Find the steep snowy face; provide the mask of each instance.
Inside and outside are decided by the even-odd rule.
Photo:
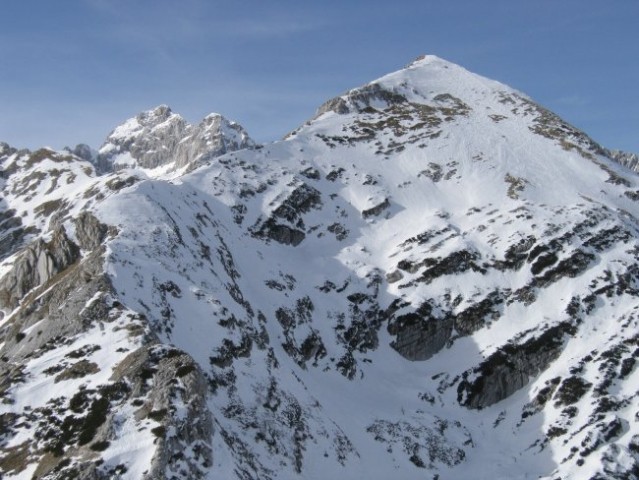
[[[402,70],[388,75],[333,99],[321,106],[310,125],[319,124],[329,126],[331,122],[317,122],[327,119],[336,114],[340,116],[335,126],[338,130],[341,124],[347,124],[346,135],[335,135],[335,140],[349,143],[364,142],[376,136],[379,153],[398,151],[393,145],[404,148],[413,144],[423,149],[427,140],[434,140],[445,132],[450,136],[461,128],[472,127],[472,134],[466,140],[470,144],[487,135],[493,140],[504,139],[504,144],[515,143],[526,140],[529,132],[559,142],[564,149],[578,148],[604,155],[603,150],[583,133],[566,123],[551,112],[536,104],[525,95],[501,83],[475,75],[459,66],[433,56],[425,56],[418,59]],[[385,137],[389,138],[389,144],[382,142]],[[522,133],[521,127],[525,127],[528,131]],[[310,127],[308,123],[300,131]]]
[[[253,141],[239,124],[232,122],[217,114],[208,115],[199,125],[190,125],[179,115],[172,112],[169,107],[162,105],[152,110],[144,112],[118,126],[107,138],[103,146],[99,149],[98,164],[104,170],[138,167],[150,169],[169,164],[176,168],[183,167],[199,159],[217,156],[227,152],[255,146]]]
[[[120,304],[111,279],[105,272],[106,243],[117,234],[117,229],[100,222],[91,212],[108,198],[142,180],[143,172],[123,171],[97,177],[93,164],[67,151],[57,152],[46,148],[31,152],[0,144],[0,359],[0,474],[4,478],[114,478],[126,472],[129,478],[163,478],[167,472],[165,446],[177,450],[198,446],[198,461],[190,478],[197,478],[197,464],[210,462],[210,449],[199,437],[210,438],[211,421],[204,400],[206,384],[201,372],[186,353],[159,344],[156,336],[147,324],[146,318]],[[188,430],[188,439],[165,441],[161,434],[176,417],[175,426]],[[189,405],[176,416],[162,413],[181,401]],[[79,464],[69,463],[70,455],[82,459]],[[180,369],[179,386],[173,377],[176,369]],[[140,405],[150,408],[148,415],[140,413]],[[188,468],[188,460],[180,468]]]
[[[96,174],[93,165],[68,152],[56,152],[46,147],[32,152],[28,150],[17,150],[4,143],[0,144],[0,260],[7,258],[28,241],[52,229],[55,223],[77,207],[76,198],[90,182]]]
[[[48,231],[43,220],[24,249],[14,245],[1,265],[0,386],[3,395],[0,467],[6,477],[155,478],[441,478],[639,478],[638,356],[639,352],[639,183],[636,176],[612,161],[594,141],[521,93],[429,55],[400,70],[327,102],[317,116],[280,142],[203,158],[184,173],[165,177],[127,170],[83,181]],[[165,131],[179,137],[184,122],[165,108],[116,128],[112,144],[141,145]],[[199,126],[203,144],[241,132],[212,115]],[[2,145],[3,168],[22,156]]]

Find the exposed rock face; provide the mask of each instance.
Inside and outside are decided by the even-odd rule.
[[[8,156],[16,152],[17,150],[5,142],[0,142],[0,157],[3,157]]]
[[[214,114],[209,115],[198,125],[190,125],[180,116],[172,112],[169,107],[163,105],[128,120],[109,135],[99,151],[97,162],[101,170],[121,169],[127,166],[137,166],[145,168],[153,168],[171,163],[177,168],[183,167],[197,160],[215,157],[228,152],[256,146],[241,126],[234,122],[230,122],[220,115]]]
[[[74,147],[74,149],[70,151],[76,156],[81,159],[90,162],[96,162],[97,158],[97,152],[95,151],[89,146],[85,144],[79,144]]]
[[[316,118],[327,112],[331,111],[340,114],[346,114],[355,111],[361,111],[371,106],[377,102],[383,103],[387,108],[395,105],[408,103],[407,98],[400,94],[386,89],[377,83],[372,83],[350,91],[344,95],[334,98],[328,101],[319,108],[316,114]]]
[[[80,247],[85,250],[95,250],[104,240],[108,230],[107,226],[99,222],[99,220],[89,212],[83,211],[74,219],[75,229],[75,233]]]
[[[258,233],[261,236],[268,238],[285,245],[297,246],[303,241],[306,235],[303,231],[281,224],[276,223],[273,219],[268,219],[262,226]]]
[[[27,235],[27,230],[22,227],[22,222],[21,218],[15,215],[16,213],[15,209],[10,209],[0,212],[0,260],[2,260],[15,251],[19,246]]]
[[[388,325],[388,332],[396,337],[390,345],[405,358],[415,361],[427,360],[444,347],[451,337],[453,329],[453,319],[448,316],[441,318],[432,315],[432,306],[425,302],[416,312],[400,315],[391,319]]]
[[[639,172],[639,155],[635,153],[620,151],[622,150],[606,150],[605,151],[607,155],[618,163],[636,172]]]
[[[112,380],[117,382],[125,379],[131,385],[130,396],[139,407],[134,414],[137,419],[149,418],[160,424],[152,431],[156,438],[156,452],[151,461],[150,469],[143,477],[149,480],[159,478],[204,478],[213,461],[213,453],[211,447],[211,439],[213,432],[213,420],[206,402],[208,385],[202,371],[189,355],[178,350],[156,344],[138,350],[123,359],[114,372]]]
[[[188,354],[158,344],[157,338],[148,328],[142,316],[126,310],[115,298],[117,294],[104,271],[104,249],[102,245],[108,228],[87,211],[74,220],[78,242],[89,253],[80,261],[78,246],[69,240],[62,226],[55,230],[49,242],[38,240],[17,255],[14,267],[1,279],[3,307],[13,311],[10,320],[0,328],[0,393],[4,403],[13,403],[15,395],[20,396],[19,379],[40,375],[43,381],[66,386],[64,396],[43,395],[17,415],[1,415],[4,434],[16,434],[30,424],[35,434],[16,449],[9,449],[0,454],[0,471],[6,474],[21,474],[29,463],[37,464],[34,476],[40,478],[108,479],[126,473],[131,463],[106,463],[101,459],[128,429],[148,429],[155,443],[150,462],[141,478],[202,478],[212,463],[211,437],[212,419],[206,403],[207,383],[200,368]],[[33,364],[59,350],[69,352],[43,371],[34,370]],[[87,343],[88,339],[100,340],[105,335],[119,348],[105,352],[109,361],[99,360],[104,347],[97,343]]]
[[[300,244],[306,236],[305,231],[304,215],[313,209],[319,208],[322,204],[320,191],[304,183],[302,183],[291,191],[272,211],[271,216],[264,221],[259,221],[252,229],[255,236],[263,238],[268,238],[282,244],[296,246]]]
[[[27,247],[17,258],[13,267],[0,281],[0,308],[11,310],[18,306],[20,300],[35,287],[43,284],[49,280],[55,275],[63,271],[79,258],[79,248],[69,240],[64,229],[60,227],[53,231],[51,240],[47,242],[41,239],[36,240],[33,244]]]
[[[550,363],[560,355],[563,344],[563,338],[566,333],[575,330],[568,324],[561,324],[544,332],[541,336],[529,340],[521,344],[507,344],[489,357],[471,372],[465,372],[463,381],[458,384],[458,401],[469,408],[480,409],[494,404],[506,398],[523,387],[535,376],[547,368]],[[467,380],[469,375],[474,376],[473,380]]]
[[[380,215],[384,211],[390,208],[390,203],[388,199],[384,199],[381,203],[363,211],[362,214],[363,218],[367,218],[374,217]]]
[[[445,433],[447,429],[456,430],[461,430],[461,434],[465,436],[470,440],[471,436],[469,432],[464,430],[459,424],[450,424],[444,419],[435,419],[432,425],[422,425],[418,417],[408,422],[401,422],[393,423],[381,420],[375,422],[367,428],[367,432],[374,434],[376,440],[380,442],[391,446],[391,454],[393,449],[402,450],[409,457],[409,461],[419,468],[424,469],[431,469],[438,464],[453,466],[457,465],[463,461],[466,455],[463,449],[454,444],[448,443]]]

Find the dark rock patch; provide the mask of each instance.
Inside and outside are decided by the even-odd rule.
[[[390,346],[405,358],[415,361],[425,360],[431,357],[445,346],[451,337],[453,329],[453,318],[449,316],[439,318],[434,315],[433,306],[428,303],[423,303],[416,311],[390,318],[387,329],[389,333],[395,337]]]
[[[458,387],[458,401],[462,405],[472,409],[481,409],[496,403],[506,398],[527,384],[530,377],[538,374],[560,355],[566,334],[574,334],[574,327],[568,323],[562,323],[550,328],[537,337],[531,339],[521,344],[506,344],[488,357],[476,368],[463,374],[463,378]],[[472,372],[474,380],[467,380]]]
[[[386,209],[390,208],[390,203],[388,198],[385,198],[382,202],[368,209],[362,211],[363,218],[368,218],[380,215]]]

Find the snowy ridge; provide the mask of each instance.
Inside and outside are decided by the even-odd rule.
[[[187,169],[167,172],[153,162],[101,176],[77,174],[65,198],[69,206],[40,218],[31,213],[49,195],[62,195],[44,182],[32,195],[7,194],[7,205],[34,230],[9,246],[0,271],[0,350],[2,383],[0,471],[8,478],[112,478],[390,478],[489,479],[500,478],[639,478],[638,369],[639,181],[591,139],[521,93],[430,55],[398,71],[327,102],[314,118],[280,142],[199,159]],[[147,144],[172,129],[165,144],[185,142],[180,118],[165,108],[116,128],[106,145]],[[19,154],[2,147],[3,170],[15,164],[13,177],[3,177],[3,192],[30,173]],[[68,162],[81,170],[91,164],[75,156]],[[125,452],[127,444],[140,444],[140,452]],[[213,115],[202,122],[215,125],[221,118]],[[241,130],[226,125],[223,135]]]

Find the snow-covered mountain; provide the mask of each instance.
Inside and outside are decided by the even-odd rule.
[[[405,68],[324,103],[315,117],[280,141],[257,147],[240,127],[213,115],[194,128],[164,107],[140,115],[114,130],[96,156],[77,152],[20,151],[1,145],[0,284],[0,470],[5,478],[414,479],[639,478],[639,327],[639,180],[594,141],[521,93],[433,56],[425,56]]]
[[[162,105],[152,110],[143,112],[114,129],[98,152],[96,160],[100,168],[107,171],[132,167],[140,167],[152,169],[170,164],[174,167],[179,168],[198,160],[215,157],[228,152],[256,146],[253,141],[239,124],[230,121],[218,114],[210,114],[198,125],[190,125],[179,115],[172,112],[168,106]]]

